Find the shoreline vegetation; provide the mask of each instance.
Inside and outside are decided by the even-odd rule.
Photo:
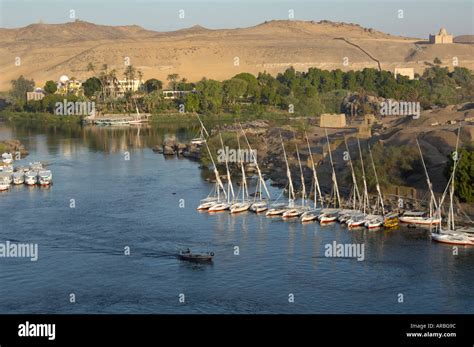
[[[40,120],[53,122],[71,120],[67,118],[59,118],[57,106],[65,101],[75,103],[94,103],[94,114],[133,114],[138,112],[151,114],[157,120],[189,119],[196,113],[209,118],[265,119],[279,117],[314,117],[326,113],[344,113],[353,117],[361,117],[367,114],[381,114],[381,101],[388,99],[419,103],[421,110],[461,103],[474,100],[474,76],[469,69],[456,66],[452,69],[435,65],[428,67],[424,72],[413,79],[387,71],[370,68],[355,71],[325,70],[310,67],[306,72],[298,71],[291,67],[275,76],[263,71],[256,76],[249,73],[240,73],[228,80],[220,81],[204,78],[197,82],[191,82],[175,74],[168,75],[168,89],[164,90],[164,82],[153,78],[146,81],[142,80],[143,73],[132,65],[127,66],[123,74],[127,83],[125,87],[118,81],[118,72],[104,64],[99,71],[91,62],[86,68],[93,75],[84,82],[79,82],[80,87],[69,88],[53,81],[47,81],[41,91],[43,99],[26,101],[26,94],[37,88],[34,81],[21,76],[11,82],[11,90],[0,97],[3,102],[2,109],[12,112],[25,112],[29,114],[39,114]],[[30,119],[34,116],[17,115],[13,118]],[[89,116],[84,113],[75,116]],[[139,85],[133,88],[129,85]]]

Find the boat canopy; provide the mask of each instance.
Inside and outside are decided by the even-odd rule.
[[[403,216],[422,216],[426,215],[426,212],[420,211],[408,211],[404,213]]]

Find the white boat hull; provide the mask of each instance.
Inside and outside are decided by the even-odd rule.
[[[400,217],[399,218],[399,222],[408,224],[423,225],[437,225],[441,223],[441,219],[439,218],[426,218],[414,217],[416,218],[410,217],[402,216]]]
[[[217,212],[221,212],[229,209],[230,208],[230,204],[226,203],[217,203],[208,209],[208,212],[212,212],[210,213]]]
[[[474,237],[470,237],[466,235],[464,235],[460,233],[432,233],[431,236],[432,240],[436,242],[454,245],[473,245],[474,247]]]
[[[286,212],[286,209],[278,209],[271,208],[273,209],[269,209],[266,213],[266,216],[277,216],[281,215]]]
[[[243,212],[248,211],[251,206],[251,204],[249,203],[235,203],[237,204],[233,204],[230,208],[230,213],[234,214]]]

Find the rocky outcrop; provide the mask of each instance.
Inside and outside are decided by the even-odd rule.
[[[18,153],[19,153],[21,158],[25,157],[29,154],[27,150],[23,144],[18,140],[14,139],[12,139],[8,140],[0,141],[0,155],[5,152],[10,153],[15,156],[17,152]]]

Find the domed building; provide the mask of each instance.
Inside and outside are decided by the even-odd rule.
[[[430,34],[429,38],[429,42],[432,44],[452,44],[453,42],[453,36],[448,34],[446,29],[443,27],[442,27],[437,35],[432,35]]]

